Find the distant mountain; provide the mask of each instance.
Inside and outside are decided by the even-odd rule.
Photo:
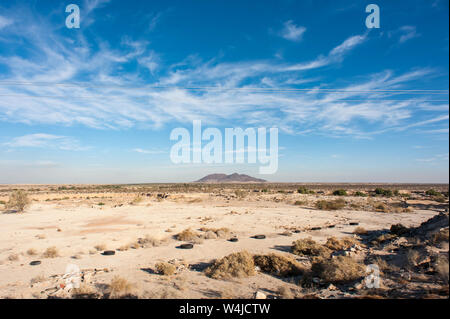
[[[196,181],[198,183],[262,183],[267,181],[263,179],[260,179],[256,178],[243,174],[234,173],[229,175],[223,174],[211,174],[204,177]]]

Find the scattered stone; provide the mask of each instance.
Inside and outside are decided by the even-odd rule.
[[[182,244],[178,247],[181,249],[191,249],[195,246],[192,244]]]
[[[311,230],[313,231],[317,230],[321,230],[323,228],[319,227],[312,227]]]
[[[338,288],[332,284],[331,284],[326,288],[331,291],[335,291],[339,289]]]
[[[263,293],[259,291],[257,291],[254,296],[254,299],[267,299],[267,296]]]
[[[42,264],[41,263],[41,261],[31,261],[29,264],[33,266],[38,265]]]
[[[115,255],[115,251],[111,250],[106,250],[101,254],[106,256]]]

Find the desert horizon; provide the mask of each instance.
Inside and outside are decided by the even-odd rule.
[[[139,299],[130,305],[144,305],[145,311],[162,310],[165,317],[281,318],[283,309],[298,315],[309,306],[315,312],[329,309],[334,315],[354,310],[352,304],[377,299],[364,310],[387,313],[386,300],[408,300],[397,309],[402,317],[406,308],[433,300],[430,312],[449,298],[449,0],[358,1],[302,0],[261,1],[121,0],[75,0],[68,2],[45,0],[13,0],[0,2],[0,303],[18,305],[14,299],[57,305],[83,298],[109,309],[125,305],[117,299]],[[322,308],[322,301],[340,300]],[[63,314],[77,306],[51,313]]]

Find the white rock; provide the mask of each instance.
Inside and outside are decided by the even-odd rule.
[[[267,299],[267,296],[263,293],[259,291],[257,291],[254,296],[255,299]]]

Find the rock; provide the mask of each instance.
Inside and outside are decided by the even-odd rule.
[[[350,222],[349,225],[352,226],[356,226],[360,224],[357,222]]]
[[[317,283],[316,284],[320,283],[320,278],[316,277],[313,277],[312,279],[313,283]]]
[[[192,244],[182,244],[178,247],[181,249],[191,249],[195,246]]]
[[[254,296],[254,299],[267,299],[267,296],[263,293],[259,291],[257,291]]]
[[[38,265],[42,264],[41,263],[41,261],[31,261],[29,264],[33,266]]]
[[[228,240],[228,241],[233,242],[238,242],[238,238],[234,237],[229,239]]]
[[[329,290],[333,291],[338,290],[338,288],[332,284],[331,284],[326,288]]]
[[[106,256],[115,255],[115,251],[111,250],[106,250],[101,254]]]

